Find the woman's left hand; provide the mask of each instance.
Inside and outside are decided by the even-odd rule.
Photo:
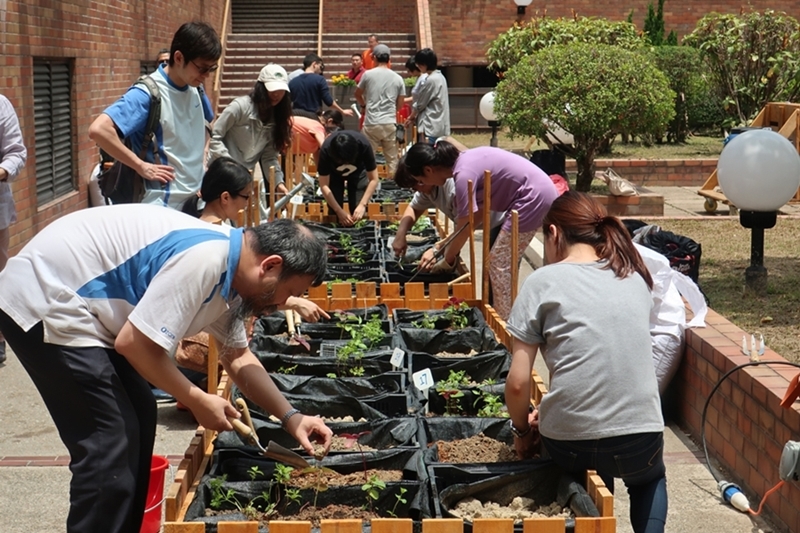
[[[321,418],[304,415],[297,417],[291,417],[299,420],[296,422],[290,418],[286,425],[286,431],[293,436],[309,455],[315,457],[315,451],[311,441],[312,439],[324,446],[324,452],[323,456],[327,455],[332,443],[332,430],[326,426]]]
[[[366,211],[366,208],[362,205],[358,205],[352,214],[353,221],[356,222],[362,219],[363,218]]]

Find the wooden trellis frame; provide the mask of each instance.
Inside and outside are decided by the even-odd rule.
[[[800,104],[792,103],[771,102],[766,104],[752,122],[749,127],[770,128],[791,141],[800,153]],[[731,205],[724,193],[715,189],[719,184],[716,168],[697,192],[701,196],[706,198],[704,207],[707,212],[713,213],[717,208],[718,202]],[[788,202],[800,202],[800,188]]]

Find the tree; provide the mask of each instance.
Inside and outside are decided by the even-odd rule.
[[[644,31],[650,43],[655,46],[661,46],[664,42],[665,26],[663,16],[663,10],[664,0],[658,0],[658,4],[657,13],[655,10],[652,2],[649,3],[647,16],[644,22]]]
[[[772,101],[795,101],[800,95],[800,25],[797,20],[785,14],[768,10],[763,13],[753,12],[736,15],[709,14],[701,19],[692,33],[684,38],[684,44],[700,49],[712,73],[720,94],[724,95],[726,107],[742,124],[753,118],[766,103]]]
[[[515,25],[500,35],[491,43],[487,52],[489,63],[488,67],[500,75],[515,65],[526,56],[550,46],[579,42],[614,45],[627,50],[639,50],[647,44],[631,22],[614,22],[604,19],[581,17],[553,19],[533,17],[529,22]]]
[[[498,84],[495,108],[499,117],[513,135],[536,136],[546,140],[547,128],[545,120],[560,127],[573,134],[574,144],[566,152],[577,160],[578,170],[576,190],[589,192],[594,173],[594,160],[600,146],[624,130],[634,134],[663,135],[669,122],[674,117],[674,95],[666,78],[644,55],[624,50],[619,47],[600,44],[573,43],[566,45],[550,46],[522,60],[505,73],[505,78]]]

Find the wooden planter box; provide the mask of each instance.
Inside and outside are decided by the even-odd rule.
[[[215,432],[199,427],[184,455],[166,497],[164,533],[205,533],[205,524],[200,522],[186,522],[182,521],[200,483],[211,462]],[[598,475],[591,471],[587,475],[586,489],[600,512],[601,517],[575,518],[575,533],[612,533],[616,531],[616,520],[614,513],[613,496]],[[524,520],[523,533],[564,533],[566,529],[565,518],[536,518]],[[422,519],[422,533],[464,533],[464,522],[459,519]],[[513,520],[505,519],[476,519],[472,524],[472,533],[514,533]],[[412,533],[413,521],[409,519],[372,519],[372,533]],[[362,533],[362,520],[322,520],[320,533]],[[311,533],[311,523],[307,521],[270,521],[270,533]],[[493,329],[499,342],[506,343],[511,340],[504,323],[490,306],[484,306],[483,311],[487,322]],[[258,533],[258,522],[219,522],[218,533]],[[532,375],[532,401],[537,405],[547,391],[540,376],[533,370]],[[217,388],[217,393],[224,398],[230,398],[231,383],[224,373]],[[480,307],[480,302],[467,301],[471,305]]]

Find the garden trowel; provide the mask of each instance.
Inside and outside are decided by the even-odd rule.
[[[308,461],[296,453],[272,441],[269,442],[266,449],[262,446],[255,431],[251,426],[239,419],[229,417],[228,419],[236,431],[249,442],[256,446],[264,456],[274,460],[294,467],[303,469],[310,467]],[[249,420],[249,410],[246,416],[243,411],[243,419]]]

